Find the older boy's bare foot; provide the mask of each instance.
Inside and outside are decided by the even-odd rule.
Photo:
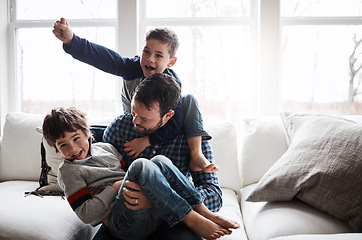
[[[213,163],[211,163],[202,155],[199,155],[191,157],[190,168],[193,171],[201,171],[201,170],[207,173],[210,173],[218,171],[219,169],[217,165]]]
[[[203,171],[207,173],[210,173],[218,171],[219,169],[217,165],[213,163],[210,163],[210,164],[203,168]]]
[[[202,216],[198,213],[196,211],[192,210],[186,217],[183,221],[193,232],[202,237],[208,240],[212,240],[217,239],[225,235],[227,235],[231,234],[231,231],[221,226]]]

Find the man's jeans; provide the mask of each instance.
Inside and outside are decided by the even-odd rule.
[[[114,207],[109,218],[109,228],[112,233],[119,238],[132,239],[138,239],[147,237],[154,233],[160,226],[161,222],[165,222],[172,227],[184,219],[194,206],[200,205],[203,201],[201,194],[195,189],[193,185],[172,163],[169,159],[164,156],[159,155],[150,160],[141,158],[134,161],[128,169],[125,179],[139,184],[143,193],[152,204],[154,208],[146,209],[142,209],[134,211],[127,208],[124,203],[126,201],[122,194],[123,183],[116,198]]]

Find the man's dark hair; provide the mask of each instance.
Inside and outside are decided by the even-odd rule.
[[[157,73],[148,77],[142,81],[140,85],[136,89],[134,95],[134,100],[142,103],[149,109],[154,104],[158,104],[160,108],[160,114],[161,118],[170,110],[174,110],[178,103],[181,95],[181,90],[180,86],[173,77],[167,74],[163,73]]]
[[[82,112],[76,108],[72,107],[65,109],[63,107],[52,109],[52,110],[44,119],[42,128],[43,134],[45,139],[49,145],[54,147],[57,149],[55,145],[57,139],[64,137],[64,132],[74,132],[80,129],[87,136],[92,136],[89,127],[88,127],[85,113]]]
[[[169,53],[171,57],[174,57],[178,49],[179,45],[179,43],[178,38],[176,34],[173,30],[166,28],[154,28],[156,29],[152,29],[146,33],[146,41],[153,39],[158,40],[170,46]]]

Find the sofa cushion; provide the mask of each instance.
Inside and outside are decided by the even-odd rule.
[[[38,180],[40,175],[40,149],[41,135],[34,130],[42,124],[44,116],[24,113],[17,113],[7,113],[3,134],[1,150],[0,173],[0,181],[13,180]]]
[[[283,154],[287,150],[287,146],[285,138],[283,125],[281,119],[276,116],[274,117],[264,117],[252,119],[249,118],[242,120],[243,130],[241,138],[241,157],[242,167],[243,185],[246,186],[258,182],[261,178],[268,170]]]
[[[241,205],[244,224],[249,240],[269,240],[276,237],[303,234],[328,234],[347,233],[352,230],[341,221],[299,200],[295,199],[290,201],[272,202],[249,202],[244,199],[254,190],[257,184],[253,184],[244,188],[240,191],[241,199]]]
[[[218,214],[231,220],[233,220],[237,222],[241,227],[237,229],[232,229],[232,234],[228,235],[226,235],[220,239],[224,240],[233,239],[244,240],[248,240],[245,230],[243,226],[243,222],[241,214],[241,211],[238,199],[238,196],[236,192],[230,189],[225,188],[221,188],[222,192],[223,201],[223,205]]]
[[[295,114],[283,118],[286,125],[287,133],[291,140],[289,149],[268,171],[259,182],[256,188],[250,195],[247,200],[252,201],[289,201],[295,197],[339,219],[346,221],[354,231],[362,231],[362,193],[361,189],[362,183],[362,126],[350,120],[326,116],[302,115]]]
[[[38,185],[38,181],[9,181],[0,183],[0,239],[15,239],[19,240],[32,239],[43,240],[56,239],[63,240],[92,239],[92,236],[96,233],[97,229],[89,225],[82,223],[71,208],[66,200],[59,196],[49,196],[41,198],[36,196],[30,195],[25,198],[24,192],[32,190]]]
[[[271,240],[361,240],[362,238],[362,233],[346,233],[342,234],[315,234],[301,235],[297,235],[287,236],[274,238]]]

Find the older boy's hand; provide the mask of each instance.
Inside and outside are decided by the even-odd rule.
[[[138,210],[144,208],[152,208],[153,206],[151,202],[147,199],[141,190],[139,185],[138,184],[134,182],[127,181],[126,180],[125,185],[134,190],[126,189],[128,188],[123,188],[123,196],[125,197],[126,201],[125,203],[126,207],[132,210]]]
[[[66,19],[62,18],[54,23],[53,34],[66,45],[71,45],[73,37],[73,32],[68,23]]]
[[[146,147],[150,146],[149,137],[147,136],[141,138],[137,138],[131,141],[127,141],[124,145],[125,148],[124,148],[126,152],[128,152],[127,156],[132,156],[132,158],[134,158],[138,157],[138,155],[144,151]]]

